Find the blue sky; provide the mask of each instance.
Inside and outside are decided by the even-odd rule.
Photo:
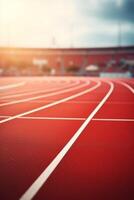
[[[51,46],[60,47],[92,47],[113,46],[117,46],[119,43],[119,30],[121,30],[121,45],[134,45],[134,0],[0,0],[0,46],[9,46],[32,47],[53,47]]]

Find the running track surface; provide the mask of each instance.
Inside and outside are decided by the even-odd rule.
[[[134,151],[134,79],[107,79],[76,77],[78,78],[68,77],[44,77],[42,78],[37,77],[33,78],[1,78],[0,83],[0,200],[50,200],[54,199],[59,200],[99,200],[103,199],[112,200],[129,200],[134,199],[134,163],[133,159]]]

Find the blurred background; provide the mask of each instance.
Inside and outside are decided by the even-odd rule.
[[[89,76],[112,77],[134,77],[134,0],[67,0],[0,0],[0,77],[7,76]]]

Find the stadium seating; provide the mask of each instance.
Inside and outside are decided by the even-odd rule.
[[[125,73],[129,71],[134,77],[134,47],[124,47],[120,48],[94,48],[81,49],[83,48],[78,49],[74,48],[75,49],[35,49],[5,48],[0,48],[0,76],[35,76],[56,75],[56,76],[60,75],[64,75],[68,76],[73,75],[98,76],[102,73]],[[98,66],[98,70],[87,70],[87,66]]]

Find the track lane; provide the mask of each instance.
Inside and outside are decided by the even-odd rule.
[[[7,85],[0,86],[0,91],[5,90],[11,89],[23,86],[27,83],[24,82],[18,82],[20,83],[16,83]]]
[[[71,149],[58,167],[53,174],[33,199],[35,200],[48,199],[46,200],[56,199],[73,200],[75,199],[80,200],[82,199],[87,200],[91,199],[100,200],[120,200],[133,200],[134,196],[133,192],[134,190],[133,184],[134,180],[134,176],[133,172],[134,166],[133,160],[134,150],[134,145],[133,126],[132,126],[126,122],[102,122],[96,122],[92,121],[85,131]]]
[[[66,88],[70,88],[76,86],[76,85],[80,85],[80,82],[79,81],[73,84],[68,85],[68,86],[61,87],[57,87],[53,88],[51,85],[50,89],[46,89],[48,90],[44,89],[42,92],[38,91],[37,93],[37,91],[32,94],[30,94],[30,93],[26,95],[27,97],[28,98],[15,99],[7,102],[7,100],[5,103],[1,103],[0,106],[1,107],[5,106],[10,105],[21,103],[34,100],[49,96],[54,95],[52,94],[57,94],[61,89],[62,92],[63,88],[65,90]],[[39,94],[37,95],[35,97],[35,94]],[[51,94],[49,94],[50,92]],[[43,94],[40,94],[41,93]]]
[[[1,129],[2,133],[1,138],[1,149],[3,152],[1,167],[3,163],[3,166],[1,172],[1,176],[3,181],[2,185],[3,193],[2,199],[17,199],[29,186],[44,168],[45,162],[48,163],[50,158],[53,159],[55,153],[58,153],[59,149],[66,143],[73,134],[80,126],[82,122],[77,122],[73,121],[73,128],[71,120],[68,124],[68,121],[63,124],[59,121],[43,121],[37,120],[37,122],[30,122],[29,120],[21,119],[17,119],[15,120],[1,125]],[[61,168],[62,165],[59,165],[58,169],[61,173],[57,175],[60,176],[60,181],[55,178],[55,171],[54,176],[50,177],[48,186],[46,182],[47,195],[42,189],[35,199],[42,199],[42,195],[46,194],[45,195],[49,199],[52,193],[55,195],[54,198],[61,199],[65,199],[65,195],[67,195],[67,199],[71,199],[71,195],[76,192],[79,196],[81,195],[80,190],[83,194],[82,198],[86,198],[86,192],[88,188],[84,186],[89,184],[88,177],[93,177],[92,180],[96,180],[92,173],[95,173],[95,171],[91,171],[91,175],[87,176],[88,168],[84,168],[84,172],[83,176],[81,175],[83,171],[77,173],[78,179],[69,181],[71,176],[65,176],[65,168]],[[91,102],[89,100],[94,101],[93,103],[99,104],[99,100],[98,95],[101,96],[102,91],[100,89],[97,93],[97,90],[89,95],[85,95],[81,97],[79,97],[77,101],[80,102],[78,112],[84,113],[79,109],[86,105],[81,102],[88,100],[89,106]],[[101,131],[98,133],[101,137],[103,127],[106,131],[108,127],[112,128],[115,124],[111,123],[106,126],[98,124],[101,122],[95,122],[92,127],[92,121],[90,128],[93,127],[93,134],[96,134],[96,129]],[[68,167],[69,171],[72,176],[75,175],[76,170],[81,167],[76,168],[75,165],[80,166],[84,158],[82,153],[78,152],[79,156],[82,160],[77,162],[73,156],[72,164],[74,163],[73,168],[74,170],[72,174],[70,162],[68,163]],[[98,191],[94,182],[94,187],[90,191],[92,200],[94,196],[92,196],[97,190],[99,198],[103,189],[103,187]],[[64,103],[64,106],[69,104],[71,108],[67,115],[75,108],[74,103],[73,105],[71,101]],[[123,126],[123,131],[127,130],[131,131],[129,124]],[[59,112],[59,108],[56,106],[54,111],[50,113],[54,115]],[[116,98],[114,102],[110,101],[106,104],[110,105],[120,101]],[[64,185],[69,190],[68,194],[63,195],[64,191]],[[98,158],[98,162],[97,161],[92,163],[92,167],[94,167],[93,163],[95,164],[101,162],[99,158],[100,154],[95,158]],[[79,183],[80,177],[84,187],[79,189]],[[66,130],[69,134],[64,134],[65,132],[61,130]],[[9,176],[10,180],[5,179],[3,178]],[[120,132],[120,124],[117,131]],[[121,96],[126,95],[124,91]],[[59,142],[58,144],[55,144],[55,140]],[[116,132],[114,133],[113,138],[116,136]],[[125,104],[125,100],[120,103]],[[127,139],[123,135],[123,140]],[[85,151],[86,156],[89,151]],[[132,107],[133,100],[130,102]],[[77,187],[73,188],[75,183]],[[129,99],[125,99],[127,104],[128,100]],[[85,110],[89,111],[86,106]],[[39,138],[43,138],[41,142]],[[4,154],[7,156],[5,160]],[[47,114],[47,113],[42,113],[42,115]],[[130,140],[127,140],[129,145]],[[104,167],[104,174],[106,169]],[[87,178],[83,179],[85,175]],[[107,187],[107,191],[110,192],[108,188]],[[59,115],[62,116],[63,112]],[[103,176],[99,179],[102,180]],[[92,159],[95,154],[92,155]],[[102,90],[107,90],[106,88]],[[105,137],[107,136],[107,131]],[[68,174],[68,169],[66,171]],[[65,177],[63,181],[63,176]],[[104,193],[103,200],[105,195]],[[125,127],[129,126],[129,128]],[[27,162],[27,166],[25,165]],[[96,142],[96,136],[95,139]]]
[[[134,119],[134,105],[133,107],[134,99],[134,95],[125,87],[119,83],[115,83],[115,92],[114,90],[113,94],[110,99],[105,106],[105,109],[100,111],[96,116],[96,118],[123,118]],[[112,103],[114,104],[109,104]],[[114,106],[114,111],[113,109]]]
[[[1,182],[2,186],[1,187],[3,191],[1,195],[2,195],[3,199],[8,199],[10,195],[10,199],[18,199],[35,179],[44,169],[52,159],[56,156],[60,149],[62,149],[67,142],[73,135],[83,122],[79,121],[73,121],[73,126],[71,121],[66,121],[62,124],[61,121],[52,121],[48,120],[44,121],[39,120],[33,123],[28,120],[22,119],[17,119],[1,125],[1,141],[0,139],[1,145],[0,144],[1,152],[1,176],[3,181]],[[6,179],[3,177],[10,177],[10,179]],[[59,110],[55,109],[55,113]],[[68,133],[64,132],[65,129]],[[6,191],[8,187],[8,192]],[[87,109],[87,113],[89,112]],[[107,87],[106,90],[107,93]],[[57,143],[54,142],[57,141]]]
[[[77,85],[78,83],[78,81],[72,84],[66,83],[68,84],[63,84],[65,85],[61,87],[61,83],[58,83],[54,85],[55,86],[48,84],[50,85],[45,85],[45,88],[47,88],[45,91],[44,89],[42,90],[36,91],[34,88],[34,92],[32,89],[32,91],[28,91],[24,93],[15,94],[1,97],[0,99],[5,99],[6,100],[15,98],[15,99],[19,97],[28,96],[35,94],[43,93],[52,91],[64,88],[64,87],[68,87],[72,85],[73,87],[73,85]],[[43,85],[44,87],[44,84]]]
[[[69,89],[65,91],[68,91],[68,93],[69,96],[65,97],[65,95],[64,97],[65,93],[62,98],[60,96],[60,100],[58,94],[57,96],[56,94],[56,99],[58,95],[58,99],[58,100],[53,102],[49,104],[44,105],[39,107],[35,106],[37,107],[28,111],[26,111],[22,113],[20,113],[10,117],[10,118],[3,120],[0,121],[0,123],[4,123],[17,118],[18,117],[26,115],[42,110],[50,107],[53,106],[57,105],[64,102],[75,98],[79,96],[83,95],[92,91],[93,90],[94,90],[100,86],[101,84],[100,82],[96,83],[96,85],[89,87],[91,88],[85,89],[84,88],[82,89],[77,90],[80,92],[76,93],[75,89],[76,90],[76,88],[74,89],[75,88],[71,88],[70,90]],[[69,91],[72,91],[73,91],[73,93],[72,95]],[[30,104],[25,104],[30,107],[31,105],[32,104],[28,105]],[[24,104],[20,106],[22,107],[21,108],[25,105]],[[7,110],[3,110],[3,112],[5,111]],[[4,113],[4,115],[8,115],[6,114]],[[14,111],[14,110],[15,109],[11,110]],[[60,91],[59,93],[61,93]],[[69,94],[70,93],[70,95]]]
[[[76,81],[78,80],[74,81],[69,80],[65,81],[65,84],[62,80],[58,80],[54,82],[52,81],[51,83],[46,80],[38,81],[38,79],[35,81],[31,81],[28,79],[26,79],[27,84],[22,88],[21,89],[19,88],[18,90],[16,89],[11,92],[9,90],[8,94],[7,92],[3,92],[0,97],[0,100],[4,99],[3,100],[7,97],[7,99],[11,97],[14,98],[12,97],[22,96],[30,93],[37,92],[39,90],[44,91],[44,88],[51,89],[54,87],[58,87],[57,88],[61,86],[62,85],[60,84],[65,85],[72,83],[72,84],[78,82]]]
[[[123,85],[125,87],[131,92],[132,92],[133,95],[134,93],[134,88],[131,86],[129,86],[131,85],[123,81],[119,81],[119,83]]]
[[[7,199],[18,200],[20,196],[24,193],[29,186],[51,161],[54,158],[61,148],[65,147],[64,146],[81,124],[81,121],[73,121],[73,127],[72,125],[72,121],[66,121],[62,124],[60,120],[53,121],[47,120],[43,121],[39,120],[33,123],[33,122],[26,119],[17,119],[7,124],[3,124],[0,129],[1,129],[0,138],[0,164],[1,168],[0,173],[1,180],[0,181],[0,199]],[[66,129],[68,134],[62,131]]]
[[[78,80],[76,79],[73,80],[70,78],[64,80],[61,78],[57,78],[59,79],[55,78],[55,79],[50,77],[50,79],[46,78],[37,78],[39,77],[29,78],[30,77],[26,78],[25,77],[20,79],[25,82],[26,82],[26,85],[24,87],[20,88],[20,87],[10,91],[11,90],[7,91],[2,91],[2,92],[0,96],[0,100],[2,98],[3,100],[4,96],[7,96],[21,94],[27,92],[37,91],[38,89],[42,90],[47,87],[47,88],[51,87],[49,88],[56,86],[66,84],[71,82],[74,83]],[[8,78],[5,79],[8,81]]]
[[[99,88],[88,94],[79,96],[74,99],[71,99],[68,101],[57,105],[56,108],[57,112],[55,112],[55,107],[51,107],[47,109],[43,110],[40,110],[40,112],[30,113],[32,114],[26,115],[30,117],[30,116],[34,117],[32,116],[39,117],[37,116],[58,117],[70,117],[70,112],[72,117],[87,117],[89,112],[93,110],[98,104],[99,104],[101,97],[102,99],[109,87],[108,84],[104,83],[101,86],[100,85],[101,89]],[[93,102],[91,103],[90,101],[85,103],[85,100],[90,100],[91,98]],[[78,103],[75,102],[79,101],[78,102]],[[74,109],[71,108],[73,107]],[[80,103],[81,102],[83,103]],[[88,112],[87,111],[88,109]]]
[[[64,94],[64,91],[66,90],[61,90],[54,92],[46,94],[44,94],[42,98],[35,96],[34,97],[34,98],[31,102],[26,100],[26,103],[25,101],[20,103],[21,104],[8,105],[0,108],[1,111],[0,112],[1,115],[13,115],[17,114],[21,112],[26,112],[26,111],[31,109],[31,110],[40,106],[47,105],[49,103],[53,103],[55,101],[66,97],[66,95],[69,96],[67,95],[75,94],[75,90],[77,91],[78,88],[78,91],[84,90],[87,87],[84,87],[84,85],[88,85],[90,82],[84,83],[83,82],[83,87],[81,82],[78,86],[75,86],[71,88],[67,88],[66,91],[67,93]],[[44,100],[46,101],[44,102],[45,101],[39,102],[35,102],[39,99]],[[53,98],[53,100],[49,99],[52,98]],[[89,85],[92,86],[92,85],[93,84]],[[81,90],[79,89],[80,87],[81,89]],[[56,94],[60,93],[59,94],[59,95]],[[37,100],[33,100],[35,99],[37,99]]]
[[[85,129],[94,116],[101,108],[105,103],[112,93],[114,88],[114,87],[113,83],[109,82],[108,83],[110,87],[110,88],[105,96],[101,99],[99,104],[97,106],[89,115],[82,125],[80,127],[69,141],[64,147],[52,161],[47,167],[34,182],[22,196],[20,199],[21,200],[29,200],[33,199],[40,189],[51,175],[53,172],[57,167],[65,156],[76,141]]]
[[[134,187],[133,183],[134,181],[134,175],[133,171],[134,167],[133,157],[134,153],[134,137],[133,132],[134,122],[122,122],[106,121],[102,123],[101,121],[92,121],[89,126],[85,129],[83,133],[63,160],[62,162],[54,172],[53,174],[33,199],[39,200],[44,197],[48,200],[55,199],[68,199],[72,200],[76,199],[79,200],[83,199],[86,200],[90,199],[101,200],[120,200],[134,200],[134,193],[133,195]],[[117,83],[114,91],[108,100],[108,102],[116,101],[128,101],[132,101],[133,96],[127,89]],[[103,106],[103,108],[94,116],[104,117],[105,109],[107,109],[108,103]],[[107,119],[111,113],[117,114],[115,104],[109,104],[112,108],[107,114]],[[120,117],[123,117],[123,113],[130,112],[130,110],[126,110],[126,108],[122,107],[117,109],[121,110]]]

